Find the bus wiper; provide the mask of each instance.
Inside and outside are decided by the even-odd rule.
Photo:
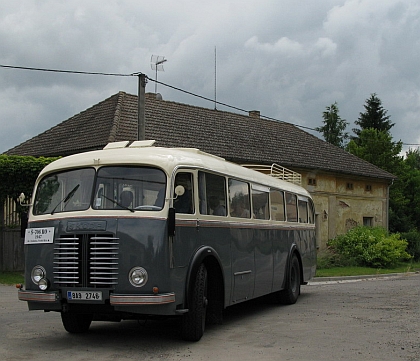
[[[100,195],[104,198],[112,202],[121,208],[124,209],[128,210],[134,213],[135,212],[134,209],[131,208],[123,205],[117,201],[104,195]]]
[[[54,208],[51,212],[51,215],[53,215],[55,211],[60,204],[68,202],[74,195],[78,189],[80,185],[81,184],[77,184],[67,195],[67,196],[60,201]]]

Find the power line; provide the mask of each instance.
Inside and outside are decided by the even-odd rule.
[[[150,80],[162,85],[170,88],[187,94],[201,99],[215,103],[221,105],[240,111],[245,112],[250,112],[247,110],[245,110],[231,105],[216,101],[216,103],[214,99],[212,99],[196,94],[182,89],[153,79],[147,78]]]
[[[0,64],[0,68],[4,68],[22,70],[38,71],[47,72],[64,73],[71,74],[94,75],[108,76],[123,77],[130,77],[142,75],[143,73],[139,72],[127,74],[121,73],[90,72],[83,71],[67,70],[53,69],[45,68],[25,67],[21,66],[5,65]],[[167,87],[201,99],[212,102],[216,104],[220,105],[243,112],[248,113],[250,111],[240,108],[221,102],[206,97],[165,83],[161,82],[156,79],[149,78],[146,74],[146,78],[149,80]],[[284,121],[274,118],[262,115],[260,115],[262,118],[279,122],[290,124],[297,127],[313,131],[320,132],[314,128],[309,127]],[[406,143],[402,142],[402,145],[411,146],[420,146],[420,144],[410,143]]]
[[[42,68],[26,67],[18,66],[4,65],[0,65],[0,67],[5,68],[24,70],[40,71],[45,72],[65,73],[72,74],[96,75],[109,76],[117,76],[121,77],[136,76],[142,73],[138,73],[127,74],[115,73],[93,72],[66,70],[52,69]]]
[[[91,72],[82,71],[66,70],[43,68],[28,67],[7,65],[1,65],[0,63],[0,67],[5,68],[23,70],[61,73],[74,74],[93,75],[112,76],[126,77],[133,76],[137,76],[143,74],[140,72],[127,74],[117,73]],[[216,104],[220,105],[243,112],[248,113],[250,111],[240,108],[221,102],[206,97],[165,83],[161,82],[156,79],[152,79],[146,76],[147,79],[156,83],[167,87],[201,99],[212,102]],[[291,123],[289,124],[306,129],[316,131],[315,129],[308,127]],[[280,120],[273,118],[267,116],[261,115],[263,118],[271,120],[281,122],[285,122]]]

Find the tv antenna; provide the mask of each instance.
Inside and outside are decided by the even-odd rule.
[[[151,58],[151,66],[152,70],[155,70],[155,95],[157,92],[157,75],[158,71],[164,71],[163,64],[164,63],[168,60],[163,56],[152,55]]]

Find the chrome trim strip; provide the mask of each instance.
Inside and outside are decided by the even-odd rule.
[[[40,292],[28,291],[22,290],[18,290],[18,299],[22,301],[26,301],[47,302],[56,302],[58,298],[58,294],[55,292],[46,293]]]
[[[167,294],[145,295],[121,295],[115,294],[110,296],[110,305],[142,305],[159,304],[163,304],[175,302],[175,293],[165,293]]]
[[[248,270],[246,271],[235,272],[234,275],[235,276],[243,275],[247,274],[251,274],[253,272],[250,270]]]

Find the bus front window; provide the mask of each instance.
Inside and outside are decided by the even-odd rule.
[[[94,209],[114,209],[135,211],[140,210],[146,210],[155,211],[160,210],[164,207],[166,179],[165,173],[160,169],[148,167],[111,166],[107,167],[103,167],[98,170],[95,189],[95,194],[93,206]]]
[[[45,176],[38,185],[34,202],[33,213],[35,215],[49,214],[64,212],[83,210],[88,209],[90,205],[91,195],[94,180],[95,170],[92,168],[85,168],[56,173]]]

